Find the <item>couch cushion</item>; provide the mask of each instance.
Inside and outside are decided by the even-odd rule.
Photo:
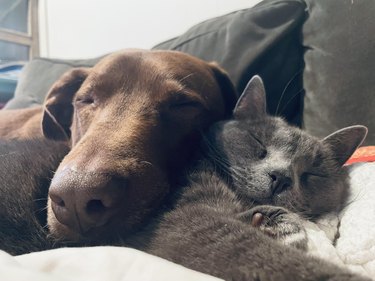
[[[375,85],[374,81],[375,65],[375,1],[371,0],[329,0],[307,0],[309,16],[303,28],[303,43],[307,49],[304,57],[306,65],[304,75],[304,85],[306,90],[304,116],[304,127],[311,133],[317,136],[322,137],[340,128],[355,124],[362,124],[369,127],[369,134],[365,144],[375,144]]]
[[[45,97],[49,89],[56,80],[65,72],[73,67],[86,66],[92,66],[100,59],[78,60],[61,60],[40,58],[36,58],[30,62],[24,67],[17,85],[14,98],[6,104],[5,109],[13,109],[29,107],[42,104]]]
[[[305,17],[305,6],[304,1],[293,0],[285,1],[270,0],[262,2],[255,7],[238,11],[203,22],[194,26],[180,36],[162,43],[153,48],[158,49],[168,49],[186,52],[208,61],[215,61],[228,71],[238,91],[242,91],[249,80],[253,75],[258,74],[264,79],[267,92],[268,111],[272,114],[279,114],[285,116],[288,121],[298,125],[301,123],[303,90],[302,83],[303,59],[303,50],[300,40],[301,27]]]

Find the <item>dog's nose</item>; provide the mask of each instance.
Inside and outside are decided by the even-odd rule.
[[[271,180],[271,184],[270,189],[271,187],[272,194],[278,194],[292,187],[292,179],[284,173],[279,171],[272,171],[270,174]]]
[[[83,233],[93,228],[104,225],[116,214],[123,197],[125,186],[125,180],[120,179],[98,174],[85,174],[67,169],[56,174],[51,184],[49,192],[49,196],[51,200],[51,206],[55,216],[58,221],[79,233]]]

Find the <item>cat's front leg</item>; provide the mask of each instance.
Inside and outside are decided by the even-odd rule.
[[[298,249],[306,251],[308,247],[308,239],[306,231],[303,225],[303,220],[296,214],[287,210],[285,208],[267,205],[259,205],[249,210],[239,214],[240,219],[251,223],[252,227],[257,227],[267,235],[277,240],[285,245],[294,247]]]

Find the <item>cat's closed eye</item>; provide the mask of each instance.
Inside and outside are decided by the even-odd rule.
[[[263,161],[264,157],[265,159],[268,153],[266,149],[265,148],[261,148],[259,152],[258,157],[261,161],[262,159]]]
[[[255,140],[256,144],[257,144],[256,149],[256,156],[257,156],[259,160],[263,160],[267,156],[268,152],[266,148],[263,144],[255,135],[251,134],[250,133],[250,137],[254,140]]]
[[[311,180],[325,178],[328,176],[320,173],[314,172],[305,172],[303,173],[302,174],[300,178],[302,183],[308,183],[309,180]]]

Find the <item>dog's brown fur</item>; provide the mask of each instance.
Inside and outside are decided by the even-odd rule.
[[[180,52],[164,51],[125,50],[108,56],[90,69],[86,68],[74,69],[63,76],[51,89],[46,99],[42,121],[43,132],[46,137],[59,140],[70,139],[72,148],[57,170],[50,188],[48,210],[48,224],[53,238],[94,243],[104,243],[127,233],[141,224],[152,211],[159,206],[198,143],[200,132],[216,121],[225,117],[231,112],[237,97],[229,78],[217,65],[205,62]]]
[[[18,140],[34,138],[42,136],[41,125],[40,126],[42,115],[42,107],[40,106],[30,108],[6,110],[7,109],[0,110],[0,139],[3,140],[18,139]]]

